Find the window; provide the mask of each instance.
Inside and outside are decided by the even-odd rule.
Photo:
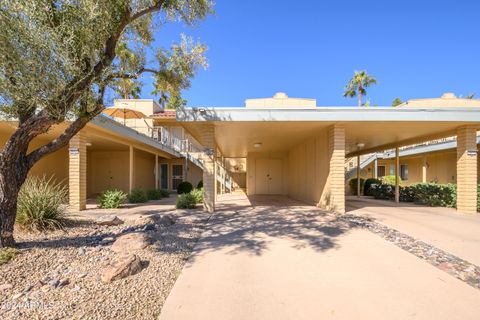
[[[385,166],[377,166],[377,175],[378,177],[382,177],[385,176],[385,170],[386,170]]]
[[[405,181],[406,180],[408,180],[408,165],[400,165],[400,175],[401,179]]]

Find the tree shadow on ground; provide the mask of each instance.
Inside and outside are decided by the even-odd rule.
[[[195,254],[191,257],[192,261],[197,257],[211,251],[225,250],[229,254],[235,254],[243,252],[258,256],[269,250],[269,246],[275,238],[280,238],[296,249],[310,248],[316,251],[325,251],[339,247],[337,239],[356,227],[338,215],[326,212],[319,209],[291,199],[284,196],[254,196],[247,199],[227,202],[219,202],[217,211],[211,220],[210,224],[195,248]]]

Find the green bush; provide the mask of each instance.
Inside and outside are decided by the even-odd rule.
[[[400,186],[400,201],[403,202],[414,202],[415,198],[415,191],[413,187],[411,186]]]
[[[373,196],[372,190],[371,189],[372,185],[380,185],[381,183],[382,182],[378,179],[372,178],[368,178],[370,179],[366,179],[364,185],[364,195],[369,196]]]
[[[143,203],[148,201],[147,195],[145,193],[142,189],[138,188],[132,190],[128,198],[130,203]]]
[[[203,189],[197,189],[199,188],[192,190],[191,194],[195,197],[196,201],[196,203],[203,203]]]
[[[477,187],[477,211],[479,211],[480,213],[480,183]]]
[[[168,190],[164,189],[159,189],[159,191],[161,195],[162,198],[168,198],[170,196],[170,192]]]
[[[395,185],[395,175],[388,175],[380,178],[383,184],[394,185]],[[401,177],[398,177],[399,181],[399,185],[402,185],[403,181],[402,181]]]
[[[162,198],[162,195],[160,190],[158,189],[151,189],[147,191],[147,196],[148,200],[158,200]]]
[[[191,183],[187,181],[184,181],[180,183],[177,188],[177,193],[179,194],[183,194],[190,193],[193,189],[193,187]]]
[[[456,184],[451,184],[420,183],[410,186],[400,186],[400,202],[414,202],[418,204],[431,206],[452,207],[456,207]],[[372,193],[376,199],[393,200],[395,196],[395,186],[388,184],[382,184],[372,189]],[[478,192],[480,193],[480,188]]]
[[[452,207],[456,207],[456,184],[447,184],[425,183],[420,183],[410,186],[413,190],[415,203],[425,205],[431,206]]]
[[[18,250],[14,248],[5,248],[1,249],[0,247],[0,266],[3,264],[5,264],[15,257],[18,253]]]
[[[353,195],[357,195],[357,178],[352,178],[349,182],[350,189],[352,190]],[[362,192],[364,188],[365,180],[361,178],[360,179],[360,188],[361,188],[360,192],[362,195]]]
[[[199,189],[203,189],[203,180],[200,180],[198,183],[196,188]]]
[[[147,191],[147,196],[148,200],[160,200],[158,199],[169,197],[169,191],[165,189],[152,189]]]
[[[63,228],[65,221],[65,207],[68,197],[68,190],[66,186],[57,182],[51,178],[47,179],[45,176],[41,178],[35,177],[27,178],[20,191],[18,197],[16,222],[20,225],[29,230],[33,230],[42,231],[50,229],[56,229]]]
[[[97,199],[97,203],[99,208],[103,208],[107,209],[112,208],[117,208],[124,204],[127,198],[127,194],[126,194],[120,190],[114,189],[104,190]]]
[[[386,200],[390,200],[394,199],[395,195],[395,187],[389,184],[381,184],[380,185],[376,185],[376,186],[371,188],[370,192],[374,197],[376,199]]]
[[[191,193],[186,193],[179,195],[176,202],[176,208],[179,209],[192,209],[196,207],[197,200],[193,194]]]

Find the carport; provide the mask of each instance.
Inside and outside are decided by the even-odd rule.
[[[281,108],[216,108],[188,109],[177,111],[177,118],[204,147],[204,172],[205,204],[208,211],[214,211],[216,194],[215,174],[216,162],[223,158],[247,158],[247,194],[280,194],[315,205],[323,209],[345,213],[345,158],[393,148],[398,151],[400,147],[452,136],[457,136],[457,170],[458,210],[467,213],[476,213],[477,185],[477,162],[476,133],[480,126],[480,106],[462,107],[429,107],[431,108],[414,107],[404,108],[377,107],[367,108],[349,107]],[[398,175],[398,160],[396,170]]]

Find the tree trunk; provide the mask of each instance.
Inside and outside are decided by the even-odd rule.
[[[18,193],[21,186],[24,182],[28,171],[23,164],[22,160],[13,161],[5,154],[1,154],[4,156],[3,159],[7,159],[0,164],[0,248],[7,247],[13,247],[15,244],[13,233],[16,216]]]
[[[362,95],[360,92],[358,95],[358,106],[361,107],[362,107]]]

